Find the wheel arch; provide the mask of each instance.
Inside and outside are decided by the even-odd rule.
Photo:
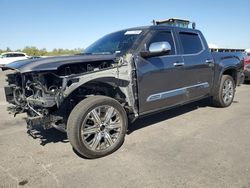
[[[77,86],[72,86],[72,88],[68,89],[67,94],[64,98],[65,101],[70,101],[72,98],[74,101],[73,107],[79,103],[82,100],[90,96],[100,95],[110,97],[116,100],[123,106],[127,113],[130,119],[133,119],[136,115],[137,117],[137,104],[133,99],[129,85],[129,81],[116,78],[117,77],[99,77],[101,78],[91,79],[85,82],[80,83],[82,84],[77,83]]]
[[[228,75],[232,77],[236,85],[237,83],[237,71],[236,67],[230,67],[226,68],[226,69],[222,71],[222,73],[220,77],[220,81],[222,77],[222,75]]]
[[[216,70],[215,75],[215,79],[213,87],[211,94],[211,96],[217,95],[216,94],[218,89],[220,85],[223,75],[228,75],[232,77],[235,83],[236,86],[237,82],[237,67],[233,66],[229,66],[225,67],[221,66],[217,69]]]

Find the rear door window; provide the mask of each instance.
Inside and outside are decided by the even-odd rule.
[[[198,34],[194,33],[182,32],[179,33],[181,43],[183,48],[183,53],[186,54],[193,54],[198,53],[203,50],[203,46],[202,45],[201,40]]]

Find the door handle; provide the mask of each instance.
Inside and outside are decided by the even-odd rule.
[[[175,62],[173,65],[176,67],[184,66],[186,64],[183,62]]]
[[[204,62],[210,66],[214,66],[214,60],[212,59],[208,59]]]

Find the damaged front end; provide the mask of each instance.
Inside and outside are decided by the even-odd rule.
[[[42,125],[46,129],[53,127],[53,126],[58,127],[64,130],[63,114],[58,114],[58,111],[55,109],[58,109],[63,88],[63,78],[55,74],[50,72],[46,73],[26,73],[22,74],[18,72],[7,74],[7,78],[8,86],[5,86],[5,90],[6,100],[13,105],[7,108],[14,115],[22,113],[27,113],[26,121],[29,129],[36,125]]]
[[[64,64],[55,70],[22,72],[17,70],[14,72],[7,74],[7,78],[8,86],[5,87],[6,100],[13,105],[8,110],[15,114],[26,113],[27,115],[26,121],[28,129],[32,129],[35,125],[42,125],[45,130],[53,127],[57,129],[65,132],[68,117],[74,107],[82,100],[91,95],[105,95],[116,99],[122,104],[130,116],[133,118],[138,115],[138,103],[135,68],[132,54],[126,54],[125,56],[108,60],[100,60],[93,62],[81,62]]]

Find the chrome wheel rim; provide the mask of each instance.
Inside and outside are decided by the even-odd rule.
[[[104,105],[96,107],[89,112],[86,116],[81,127],[81,137],[84,143],[90,150],[95,151],[102,151],[107,149],[113,145],[114,145],[120,135],[122,127],[122,121],[120,112],[112,106]]]
[[[225,104],[227,104],[231,103],[232,99],[233,101],[234,90],[234,86],[232,81],[228,79],[228,80],[225,81],[223,87],[223,93],[222,91],[223,95],[223,100]]]

